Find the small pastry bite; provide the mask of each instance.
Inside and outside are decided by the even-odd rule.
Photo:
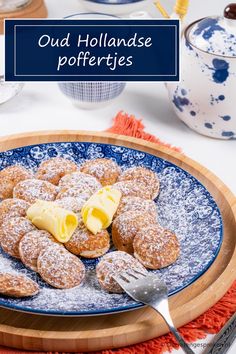
[[[75,197],[66,197],[55,201],[57,205],[67,210],[69,210],[75,213],[75,214],[79,214],[81,212],[82,208],[85,203],[85,201],[83,198]]]
[[[60,191],[63,190],[67,190],[72,188],[76,189],[76,188],[81,190],[81,192],[86,191],[90,191],[91,195],[101,188],[102,187],[99,181],[94,177],[84,173],[80,172],[75,172],[73,173],[65,176],[61,179],[59,183],[59,187]]]
[[[59,242],[63,243],[68,242],[74,232],[78,226],[78,218],[76,214],[60,207],[54,202],[49,202],[39,200],[31,206],[27,211],[27,216],[37,228],[47,231],[55,237]]]
[[[137,233],[144,228],[150,225],[157,223],[153,216],[147,213],[136,211],[128,211],[116,217],[112,225],[112,239],[115,246],[118,250],[124,251],[128,253],[133,253],[133,240]]]
[[[0,199],[3,199],[12,198],[13,194],[13,190],[16,185],[20,182],[25,180],[33,178],[33,173],[22,166],[18,165],[14,165],[12,166],[6,167],[6,168],[0,171]]]
[[[52,201],[56,198],[58,191],[57,187],[49,182],[36,179],[27,179],[17,184],[14,189],[13,194],[14,198],[17,198],[22,199],[31,204],[32,204],[38,200]]]
[[[64,248],[58,245],[53,245],[48,247],[48,248],[39,254],[37,265],[38,271],[41,277],[49,284],[53,287],[60,289],[67,289],[75,287],[81,284],[85,276],[85,268],[83,264],[79,258],[69,252]]]
[[[0,272],[0,293],[6,296],[18,298],[24,297],[28,297],[36,295],[39,291],[40,290],[38,284],[29,278],[23,275],[19,274],[13,274]]]
[[[119,190],[122,194],[122,197],[130,196],[135,197],[140,197],[144,199],[152,199],[152,193],[150,189],[145,185],[142,183],[138,181],[122,181],[115,183],[113,186],[114,188]]]
[[[121,200],[119,206],[117,210],[116,215],[117,216],[128,211],[137,211],[141,212],[146,213],[153,216],[153,218],[157,218],[157,207],[154,201],[137,197],[136,197],[129,196],[121,198]]]
[[[158,196],[160,187],[160,184],[159,179],[156,173],[155,173],[151,170],[144,167],[139,166],[137,167],[133,167],[128,169],[123,172],[119,178],[119,181],[132,181],[133,183],[138,182],[144,184],[151,194],[151,198],[149,199],[154,199]]]
[[[55,201],[57,205],[67,210],[71,211],[77,215],[78,219],[78,223],[80,226],[84,225],[82,218],[81,212],[82,208],[85,203],[85,201],[83,198],[77,197],[64,197],[66,198],[59,199]]]
[[[102,188],[89,199],[84,205],[81,212],[83,221],[86,227],[94,234],[101,232],[101,230],[108,228],[112,222],[115,213],[119,204],[121,196],[121,193],[117,190],[110,186]]]
[[[121,170],[119,166],[118,166],[116,162],[110,159],[102,158],[97,158],[99,159],[88,160],[81,166],[80,171],[87,174],[91,175],[96,178],[100,182],[102,186],[105,186],[114,184],[117,180],[121,172]]]
[[[48,246],[52,245],[53,243],[58,244],[56,240],[51,234],[46,231],[40,230],[36,230],[29,232],[22,237],[19,244],[19,252],[20,258],[23,264],[27,267],[34,271],[38,272],[37,266],[37,262],[40,252],[45,250]]]
[[[175,262],[179,256],[180,252],[180,247],[179,242],[175,234],[169,230],[164,229],[156,226],[151,226],[144,228],[138,232],[134,239],[133,245],[134,249],[134,256],[146,267],[150,269],[159,269],[167,266]]]
[[[17,217],[13,218],[7,219],[3,222],[1,232],[0,243],[2,248],[5,252],[13,257],[18,258],[20,258],[19,251],[19,243],[22,237],[27,233],[36,229],[34,225],[28,220],[26,218],[20,217]]]
[[[63,158],[59,157],[55,157],[48,160],[42,162],[39,167],[36,174],[36,178],[39,179],[47,181],[57,186],[61,178],[70,173],[78,171],[78,167],[73,161]]]
[[[30,204],[23,200],[14,198],[12,199],[7,199],[3,200],[0,204],[0,227],[5,219],[8,218],[8,219],[14,217],[25,217],[26,215],[27,210],[30,206]]]
[[[136,271],[147,275],[147,270],[134,258],[130,255],[124,252],[120,251],[114,251],[116,252],[111,252],[102,257],[101,261],[98,264],[96,268],[96,274],[99,282],[102,288],[107,291],[115,293],[122,293],[123,289],[119,285],[114,278],[114,277],[119,275],[126,271]]]
[[[85,226],[81,228],[77,228],[69,241],[65,245],[68,251],[78,256],[89,258],[97,258],[105,254],[109,250],[110,246],[110,237],[107,230],[103,230],[95,235],[89,231]]]
[[[67,198],[76,198],[83,199],[84,201],[84,202],[90,198],[92,194],[93,194],[91,190],[84,188],[84,186],[76,186],[78,187],[70,188],[62,188],[58,194],[56,198],[56,200],[59,200]]]

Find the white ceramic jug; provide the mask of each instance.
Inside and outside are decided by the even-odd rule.
[[[236,138],[236,33],[236,3],[226,7],[223,17],[210,17],[199,20],[189,25],[184,31],[182,41],[182,75],[180,83],[167,83],[168,92],[175,111],[181,120],[194,130],[204,135],[216,138],[225,139],[232,139]]]

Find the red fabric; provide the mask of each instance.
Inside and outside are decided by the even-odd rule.
[[[216,304],[203,314],[193,321],[180,328],[179,331],[187,342],[192,343],[197,340],[205,338],[208,333],[217,334],[227,321],[236,311],[236,279],[231,287],[223,297]],[[171,333],[136,345],[135,345],[120,349],[112,350],[107,350],[91,353],[94,354],[161,354],[167,351],[171,352],[172,349],[180,347]],[[141,138],[162,145],[169,147],[175,151],[181,151],[180,149],[172,146],[172,145],[164,143],[154,136],[144,131],[144,126],[141,120],[137,120],[134,116],[130,116],[120,111],[114,119],[114,124],[111,128],[107,130],[109,132]],[[5,354],[29,354],[34,352],[25,352],[7,348],[0,347],[0,353]],[[46,353],[39,352],[36,354],[44,354]],[[76,353],[79,354],[86,354],[84,353]]]
[[[130,136],[142,139],[165,146],[172,149],[173,150],[181,153],[181,149],[178,147],[174,147],[173,145],[166,143],[162,141],[158,138],[151,134],[144,131],[144,126],[141,119],[136,119],[134,115],[129,115],[121,111],[115,116],[113,126],[106,131],[109,132],[123,135]]]

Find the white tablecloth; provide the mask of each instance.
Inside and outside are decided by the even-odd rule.
[[[87,111],[81,110],[71,104],[69,100],[61,94],[56,83],[27,83],[20,95],[7,103],[0,106],[0,136],[28,131],[55,129],[71,129],[104,130],[110,126],[113,118],[120,109],[130,113],[135,114],[138,118],[142,118],[147,130],[165,141],[181,147],[187,155],[204,165],[218,176],[236,193],[236,169],[234,164],[236,160],[236,141],[224,141],[211,139],[197,134],[185,126],[176,116],[172,110],[164,84],[160,83],[130,83],[123,94],[109,106],[99,110]],[[229,1],[225,0],[210,0],[204,1],[190,0],[191,5],[187,21],[191,21],[209,15],[220,14]],[[46,0],[50,17],[60,18],[72,14],[83,11],[82,7],[78,0]],[[173,0],[162,0],[163,5],[169,10],[173,4]],[[0,56],[3,57],[3,36],[0,36]],[[206,340],[198,342],[199,348],[195,350],[197,354],[202,352],[201,343],[205,344]],[[236,342],[228,353],[232,354],[236,352]],[[151,14],[158,14],[151,4],[149,8]],[[213,336],[208,336],[207,341],[211,341]],[[182,353],[181,349],[173,353]],[[1,60],[0,73],[3,61]]]

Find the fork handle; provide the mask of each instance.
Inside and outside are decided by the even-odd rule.
[[[169,328],[171,332],[175,337],[183,350],[186,354],[194,354],[194,352],[192,350],[182,337],[176,329],[176,328],[171,326],[166,322],[167,323]]]
[[[162,306],[155,306],[155,304],[152,304],[151,307],[159,313],[165,321],[169,328],[171,332],[175,337],[181,347],[186,354],[195,354],[179,333],[175,327],[173,323],[172,319],[170,315],[169,309],[168,302],[164,302],[163,304],[162,302]]]

